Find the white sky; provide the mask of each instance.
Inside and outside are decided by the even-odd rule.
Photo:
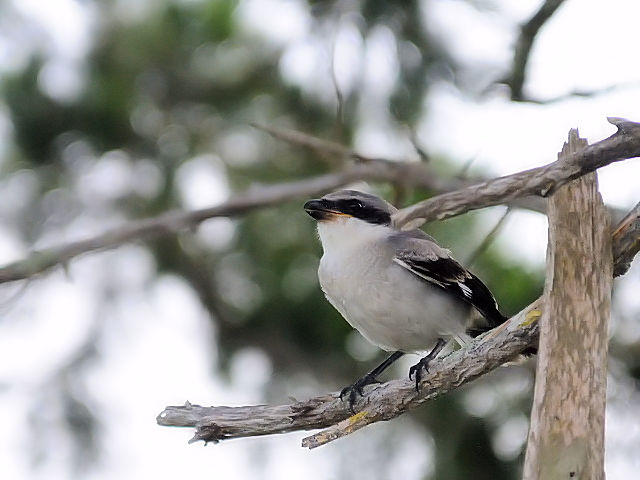
[[[394,426],[388,423],[310,453],[298,447],[304,434],[292,434],[275,438],[234,441],[207,448],[185,444],[192,432],[156,427],[155,416],[166,404],[181,404],[184,400],[238,404],[263,401],[260,390],[270,371],[261,354],[248,349],[234,360],[263,372],[249,381],[233,366],[231,384],[211,378],[208,339],[216,337],[195,295],[178,278],[162,277],[154,282],[155,264],[142,247],[130,246],[73,262],[68,277],[60,271],[38,281],[0,313],[0,383],[11,386],[0,394],[0,462],[3,478],[68,478],[64,465],[70,444],[60,433],[45,447],[57,453],[35,473],[29,469],[26,406],[44,380],[82,342],[94,315],[103,307],[96,304],[101,279],[109,273],[120,279],[130,293],[105,309],[111,332],[99,346],[104,361],[95,366],[86,388],[96,394],[96,408],[106,420],[106,450],[102,468],[91,474],[90,478],[249,478],[331,478],[336,475],[336,452],[372,449]],[[420,142],[431,151],[464,161],[475,156],[474,167],[496,174],[510,173],[552,161],[571,127],[577,127],[591,142],[602,139],[615,131],[604,118],[617,115],[639,121],[640,87],[622,89],[590,99],[574,99],[547,106],[511,103],[498,90],[480,101],[465,96],[448,85],[435,86],[426,100],[429,112],[418,129]],[[589,89],[640,81],[640,64],[635,61],[640,3],[633,0],[569,0],[542,31],[532,53],[526,90],[537,98],[550,98],[574,89]],[[436,0],[429,3],[425,17],[454,57],[463,64],[470,79],[485,65],[489,51],[498,69],[509,59],[514,24],[529,15],[541,2],[496,0],[494,15],[478,13],[467,1]],[[331,39],[309,37],[310,19],[296,1],[252,0],[240,3],[238,21],[249,31],[257,31],[276,44],[288,46],[280,68],[290,82],[304,85],[309,92],[330,98],[333,90],[327,62],[331,62]],[[52,60],[42,80],[43,89],[57,99],[71,98],[82,86],[82,71],[77,69],[90,44],[95,12],[72,0],[13,0],[17,11],[46,29]],[[392,90],[396,46],[390,32],[381,26],[365,40],[346,18],[336,27],[335,70],[344,92],[357,87],[364,76],[365,93],[372,104]],[[608,445],[633,444],[632,454],[618,447],[608,449],[607,468],[610,478],[633,478],[640,467],[640,421],[635,411],[616,406],[608,411]],[[499,240],[516,259],[538,264],[544,259],[547,226],[542,216],[522,212],[512,216]],[[180,169],[178,182],[184,185],[184,203],[191,208],[218,201],[228,194],[228,186],[220,180],[216,159],[194,158]],[[628,208],[638,201],[639,160],[632,160],[600,170],[601,189],[606,202]],[[408,142],[398,142],[397,131],[390,134],[382,111],[366,119],[356,145],[379,155],[404,156],[410,147]],[[27,246],[17,244],[10,231],[0,228],[0,260],[18,256]],[[26,49],[11,57],[6,41],[0,39],[0,72],[15,68],[29,55]],[[633,267],[620,293],[631,302],[640,287],[640,269]],[[429,453],[433,445],[415,432],[406,443]],[[516,418],[496,442],[524,435]],[[117,159],[111,158],[100,175],[120,177]],[[426,467],[418,464],[413,471],[406,456],[401,456],[408,480]],[[257,445],[269,445],[261,461],[252,457]],[[612,382],[619,391],[633,390],[619,382]],[[230,239],[232,225],[220,224]],[[0,111],[0,135],[7,134]],[[628,392],[630,404],[637,398]]]

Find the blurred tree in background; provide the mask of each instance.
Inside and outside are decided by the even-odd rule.
[[[17,242],[38,248],[97,233],[126,219],[144,218],[172,209],[187,209],[210,205],[252,185],[299,179],[331,170],[342,161],[288,145],[251,126],[255,123],[300,130],[381,156],[429,162],[446,178],[460,173],[444,158],[419,159],[423,146],[415,135],[427,107],[423,100],[434,84],[450,83],[463,91],[471,85],[431,31],[426,2],[261,2],[221,0],[136,2],[87,0],[81,6],[91,13],[90,38],[86,51],[71,65],[58,65],[44,38],[1,78],[2,109],[10,142],[1,148],[0,180],[5,194],[14,197],[2,210],[6,229],[13,230]],[[365,345],[322,297],[315,275],[321,250],[311,222],[301,209],[302,200],[233,219],[212,219],[196,231],[158,238],[137,249],[135,255],[152,256],[153,276],[172,274],[184,279],[206,309],[215,331],[213,375],[226,374],[236,351],[253,347],[270,359],[273,373],[263,392],[266,400],[338,389],[369,368],[378,353]],[[419,476],[442,480],[458,478],[512,479],[518,476],[522,443],[509,445],[507,429],[526,430],[532,373],[503,369],[489,378],[428,405],[412,414],[412,435],[433,438],[434,460]],[[102,354],[94,343],[110,329],[106,317],[97,314],[87,338],[28,407],[36,437],[51,425],[40,407],[53,399],[62,406],[64,426],[74,434],[77,467],[89,467],[100,458],[102,435],[91,392],[80,387],[89,364]],[[472,267],[489,284],[506,313],[514,313],[541,292],[542,272],[518,265],[490,246]],[[476,248],[487,230],[483,213],[474,213],[426,228],[462,260]],[[380,184],[374,188],[401,206],[429,196],[433,192]],[[94,301],[108,309],[122,293],[121,284],[105,276]],[[15,30],[33,28],[13,3],[4,3],[0,12]],[[375,456],[371,469],[384,479],[392,454]],[[380,448],[389,450],[407,431],[403,422]],[[471,2],[477,9],[490,8],[489,2]],[[35,457],[48,455],[46,448],[35,448]],[[498,75],[488,63],[485,76]],[[215,403],[215,398],[189,399]],[[406,375],[404,366],[394,374]]]

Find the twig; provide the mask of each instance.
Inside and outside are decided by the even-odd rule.
[[[539,31],[561,5],[564,0],[546,0],[535,14],[525,23],[521,27],[514,51],[514,55],[511,73],[509,78],[505,82],[511,88],[511,99],[515,101],[520,101],[524,100],[523,89],[526,73],[526,69],[533,43]]]
[[[342,139],[344,127],[344,97],[339,85],[336,73],[335,66],[337,37],[334,33],[331,50],[330,72],[337,103],[336,112],[336,117],[338,130],[337,134],[339,139]]]
[[[468,257],[465,263],[465,265],[469,266],[473,265],[478,258],[491,244],[499,233],[508,217],[513,210],[509,206],[491,230],[485,237],[481,243]]]
[[[640,156],[640,124],[616,117],[609,117],[608,121],[617,127],[618,131],[611,136],[563,159],[544,166],[487,181],[428,199],[401,210],[394,215],[394,223],[400,227],[414,228],[428,221],[446,219],[473,210],[504,203],[529,195],[546,197],[555,189],[583,175],[611,163],[634,157]]]
[[[477,160],[478,156],[479,155],[474,155],[467,160],[456,174],[455,173],[456,178],[465,179],[469,178],[468,177],[468,173],[473,163]]]
[[[620,222],[613,232],[613,240],[614,274],[616,276],[625,274],[629,269],[633,259],[640,250],[640,201]]]
[[[537,99],[529,96],[525,96],[517,101],[519,101],[540,105],[548,105],[561,102],[573,98],[589,98],[610,93],[613,92],[638,87],[640,83],[639,81],[630,81],[599,88],[595,88],[591,90],[584,90],[576,89],[557,96],[545,99]]]
[[[157,423],[163,426],[195,427],[196,431],[191,441],[217,442],[226,439],[266,435],[323,428],[327,429],[303,439],[303,447],[314,448],[347,435],[374,422],[392,419],[427,401],[461,386],[487,373],[510,360],[527,348],[536,346],[541,299],[538,299],[504,324],[443,359],[431,367],[429,372],[422,380],[420,392],[416,392],[414,383],[408,380],[395,380],[365,388],[365,395],[357,401],[354,407],[359,413],[352,415],[346,402],[341,401],[337,392],[315,397],[310,399],[277,406],[264,405],[236,407],[220,406],[204,407],[187,403],[183,406],[168,406],[157,416]],[[619,264],[629,257],[623,246],[629,230],[633,231],[633,222],[626,222],[619,226],[612,237],[614,252],[619,251],[619,255],[614,255],[614,275],[620,271]]]
[[[372,158],[361,155],[350,148],[338,143],[323,139],[301,132],[295,130],[273,127],[256,123],[250,124],[255,128],[263,131],[269,134],[275,138],[286,142],[292,144],[318,151],[322,153],[327,153],[346,158],[352,158],[360,161],[367,162],[372,160]]]
[[[428,152],[423,148],[419,144],[415,128],[411,128],[409,131],[409,139],[413,147],[419,158],[423,162],[429,162],[431,158]]]

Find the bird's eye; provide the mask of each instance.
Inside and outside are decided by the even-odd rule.
[[[353,209],[358,210],[363,208],[363,204],[359,201],[355,200],[350,200],[349,203],[349,207]]]

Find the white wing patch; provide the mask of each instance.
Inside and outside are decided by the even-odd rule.
[[[471,288],[463,283],[459,282],[457,282],[457,284],[460,288],[462,291],[464,296],[468,298],[472,298],[472,292]]]
[[[397,257],[393,259],[394,262],[418,276],[429,282],[437,285],[443,288],[445,287],[445,284],[427,275],[422,272],[417,271],[408,264],[402,260]]]
[[[446,289],[450,288],[452,284],[443,282],[436,279],[424,273],[424,271],[414,269],[411,265],[404,261],[396,257],[393,261],[399,265],[425,280],[442,288]],[[464,297],[470,300],[473,298],[473,292],[471,287],[462,282],[455,282],[455,285],[457,285]]]

